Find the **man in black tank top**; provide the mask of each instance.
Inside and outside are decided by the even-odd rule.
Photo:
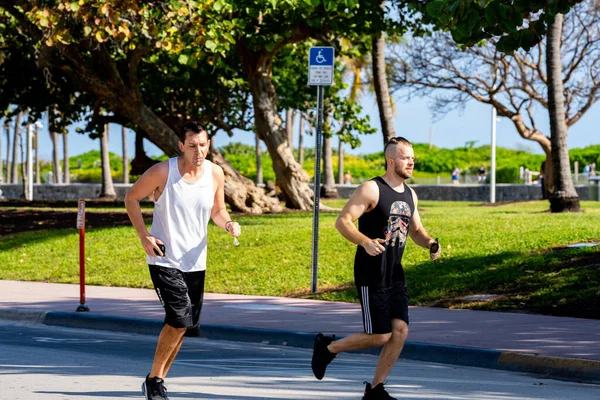
[[[427,232],[421,222],[417,207],[417,197],[413,190],[405,184],[405,180],[411,178],[414,166],[414,153],[411,143],[402,137],[394,137],[386,144],[384,152],[386,160],[386,173],[359,186],[347,203],[336,221],[336,228],[347,239],[357,245],[354,268],[354,276],[362,308],[364,333],[356,333],[336,341],[320,333],[315,337],[312,364],[312,368],[317,379],[322,379],[327,366],[339,352],[383,346],[378,365],[372,382],[366,384],[363,400],[380,399],[393,399],[384,388],[384,382],[400,354],[408,333],[408,295],[406,279],[401,262],[408,235],[418,245],[430,250],[430,257],[433,261],[440,255],[440,245]],[[353,224],[358,218],[358,228]]]

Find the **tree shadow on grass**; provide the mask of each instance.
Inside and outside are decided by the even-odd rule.
[[[600,319],[600,304],[597,300],[600,293],[600,247],[598,248],[572,249],[558,248],[542,252],[504,252],[492,255],[471,257],[453,257],[433,262],[428,261],[405,268],[412,305],[454,308],[463,308],[493,311],[506,311],[596,319]],[[351,281],[347,284],[326,288],[316,295],[305,293],[295,293],[301,297],[331,300],[348,301],[356,298],[356,289]],[[484,296],[470,300],[461,298],[475,295],[491,295],[486,301]]]

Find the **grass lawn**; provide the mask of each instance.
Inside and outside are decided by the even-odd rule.
[[[488,206],[477,203],[421,201],[419,205],[424,225],[433,236],[439,238],[443,250],[440,261],[429,262],[428,252],[409,241],[404,258],[412,304],[499,310],[516,310],[596,318],[600,316],[600,248],[567,249],[559,248],[572,243],[600,241],[600,202],[582,202],[583,213],[551,214],[545,201]],[[234,216],[242,225],[243,231],[238,248],[234,246],[231,238],[212,224],[209,228],[209,250],[206,289],[211,292],[285,296],[300,296],[343,301],[357,301],[353,287],[353,262],[355,246],[344,240],[333,226],[338,213],[322,213],[320,219],[319,252],[319,294],[310,296],[312,213],[289,212],[281,214],[254,216]],[[74,228],[19,233],[0,237],[1,279],[26,280],[71,283],[78,283],[78,231]],[[151,287],[143,252],[133,228],[125,227],[91,228],[86,231],[86,255],[87,283],[93,285]],[[457,298],[473,294],[492,294],[503,296],[493,301],[464,301]],[[341,207],[346,200],[327,201],[328,206]]]

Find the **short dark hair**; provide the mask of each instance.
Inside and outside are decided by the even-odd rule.
[[[184,144],[187,133],[190,132],[197,134],[203,132],[207,133],[206,129],[197,121],[190,121],[185,123],[185,124],[182,128],[179,134],[179,138],[182,143]]]
[[[389,146],[393,144],[403,144],[412,147],[412,143],[407,139],[403,137],[393,137],[385,144],[384,149],[384,154]]]

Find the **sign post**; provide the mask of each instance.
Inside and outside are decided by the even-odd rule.
[[[78,200],[77,229],[79,229],[79,239],[80,261],[80,304],[75,311],[89,311],[89,309],[85,303],[86,299],[85,290],[85,200]]]
[[[315,137],[316,142],[315,146],[314,187],[313,218],[312,247],[312,269],[311,290],[312,294],[317,292],[318,272],[318,241],[319,219],[321,168],[321,146],[322,132],[323,110],[323,99],[324,85],[333,85],[335,52],[333,47],[311,47],[309,53],[308,85],[313,86],[317,86],[317,129]]]

